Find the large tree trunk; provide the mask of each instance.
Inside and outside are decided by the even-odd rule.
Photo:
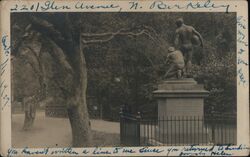
[[[91,142],[91,131],[89,118],[87,105],[86,100],[87,78],[87,69],[85,59],[80,45],[80,40],[76,40],[72,43],[67,43],[67,47],[69,47],[71,51],[69,52],[62,48],[58,46],[58,44],[53,41],[48,39],[49,44],[51,45],[51,49],[50,54],[55,62],[58,66],[58,70],[57,72],[61,75],[55,77],[57,84],[58,89],[62,89],[61,90],[63,94],[62,97],[65,101],[65,108],[67,108],[69,118],[72,132],[72,146],[77,147],[90,146]]]
[[[28,130],[33,127],[34,122],[36,113],[36,104],[33,99],[33,97],[27,97],[29,98],[24,98],[23,103],[25,111],[25,118],[23,128],[24,130]]]
[[[86,114],[86,110],[84,106],[86,106],[86,103],[82,103],[68,108],[68,114],[72,130],[72,143],[73,147],[79,147],[86,146],[90,146],[91,142],[90,121],[89,123],[88,116],[88,114]]]
[[[75,147],[90,146],[91,144],[92,138],[91,129],[88,111],[86,100],[87,79],[87,70],[85,58],[83,54],[81,40],[81,36],[80,39],[79,44],[74,45],[75,55],[75,62],[78,62],[77,69],[78,67],[77,82],[80,83],[74,87],[78,88],[75,91],[75,96],[70,99],[69,100],[68,114],[71,125],[72,132],[72,136],[73,142],[72,140],[73,147]]]

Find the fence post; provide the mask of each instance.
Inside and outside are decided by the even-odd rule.
[[[124,135],[123,134],[123,129],[124,123],[123,125],[124,121],[123,123],[124,119],[123,118],[123,108],[120,108],[120,143],[123,144],[124,144],[123,141],[124,143],[123,138]]]
[[[137,138],[137,142],[139,143],[137,143],[139,147],[140,145],[140,127],[141,115],[139,111],[136,116],[136,121],[137,129],[136,127],[137,134],[136,132]]]
[[[215,143],[215,122],[212,118],[211,120],[212,124],[211,122],[212,128],[211,127],[212,130],[212,141],[214,145]]]

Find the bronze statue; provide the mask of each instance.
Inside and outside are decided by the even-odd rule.
[[[179,48],[183,54],[185,58],[185,67],[186,73],[190,75],[190,71],[192,66],[192,61],[193,47],[194,45],[198,45],[199,41],[202,48],[203,46],[203,40],[201,34],[195,30],[192,26],[185,25],[183,20],[184,19],[181,18],[177,19],[176,24],[178,28],[176,29],[175,46]]]
[[[183,55],[181,51],[177,50],[176,51],[174,47],[169,47],[168,49],[167,62],[170,65],[169,68],[165,74],[164,77],[167,78],[175,77],[179,79],[183,77],[184,70],[185,64]]]

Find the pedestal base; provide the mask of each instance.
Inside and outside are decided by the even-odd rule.
[[[208,96],[209,92],[204,89],[203,85],[196,84],[198,83],[191,78],[189,79],[182,79],[178,80],[174,79],[165,81],[158,85],[158,90],[154,91],[154,97],[156,97],[158,102],[158,118],[159,122],[157,126],[159,135],[157,141],[168,144],[170,143],[189,144],[195,144],[199,143],[208,142],[208,139],[205,140],[208,136],[202,120],[204,115],[204,98]]]
[[[173,116],[185,117],[186,116],[191,117],[189,116],[203,117],[204,99],[204,98],[208,96],[209,92],[205,90],[204,91],[203,85],[198,85],[197,82],[192,79],[182,79],[178,80],[169,80],[165,81],[161,84],[159,84],[158,89],[158,90],[153,92],[154,96],[158,99],[158,118]]]

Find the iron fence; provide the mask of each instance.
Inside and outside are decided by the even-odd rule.
[[[207,115],[203,117],[177,116],[159,117],[155,119],[153,118],[141,118],[140,114],[136,115],[125,113],[121,113],[120,122],[120,134],[121,144],[127,146],[135,146],[154,145],[152,146],[161,145],[189,145],[193,144],[202,145],[225,144],[236,144],[236,116],[215,116]]]
[[[120,140],[122,145],[131,146],[139,146],[140,144],[140,136],[141,138],[140,131],[140,121],[141,117],[138,115],[134,115],[123,113],[122,113],[120,117]]]

